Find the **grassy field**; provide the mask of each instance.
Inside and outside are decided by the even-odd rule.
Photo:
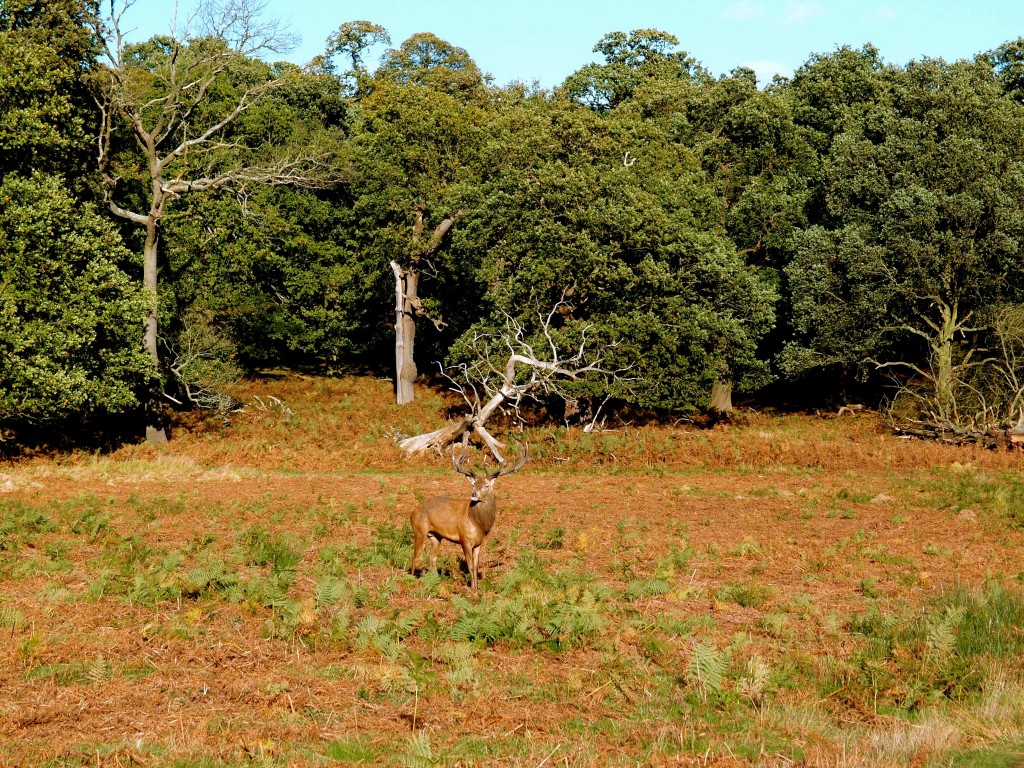
[[[439,573],[410,577],[409,511],[423,498],[466,488],[445,457],[402,457],[393,438],[440,426],[447,403],[425,389],[415,406],[393,407],[388,382],[366,378],[312,379],[291,376],[250,382],[245,410],[228,430],[212,425],[179,426],[167,450],[132,445],[111,455],[76,454],[26,459],[0,469],[0,766],[608,765],[1019,766],[1024,760],[1024,498],[1020,455],[897,440],[872,417],[745,414],[741,424],[712,428],[627,426],[594,435],[560,427],[526,431],[532,462],[499,482],[498,521],[485,549],[482,588],[471,593],[456,546],[444,546]]]

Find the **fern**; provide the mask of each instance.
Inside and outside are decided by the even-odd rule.
[[[455,688],[462,686],[472,686],[476,680],[472,662],[474,654],[474,647],[468,643],[456,643],[443,646],[436,653],[437,659],[450,668],[447,677],[450,684]]]
[[[397,660],[401,655],[404,650],[401,643],[398,639],[391,635],[383,633],[378,633],[372,637],[372,642],[375,648],[386,658],[392,661]]]
[[[152,574],[139,574],[134,577],[131,588],[127,590],[130,599],[134,604],[149,605],[154,605],[160,602],[180,597],[183,593],[181,586],[176,581],[165,577],[161,578],[156,572]],[[104,589],[109,585],[110,579],[98,579],[103,585],[96,590]],[[102,596],[94,592],[90,592],[90,596]]]
[[[471,607],[463,610],[450,629],[448,635],[452,639],[458,641],[464,641],[483,640],[489,642],[494,642],[502,638],[503,632],[495,614],[486,609],[482,610]]]
[[[383,625],[383,621],[377,616],[371,614],[364,616],[355,626],[356,634],[354,641],[355,645],[361,650],[365,650],[373,639],[381,629]]]
[[[422,621],[423,617],[422,612],[418,611],[412,611],[405,614],[401,614],[395,617],[391,623],[389,628],[395,635],[398,639],[403,639],[411,635],[416,629]]]
[[[113,674],[113,668],[110,661],[101,657],[86,664],[83,670],[83,675],[87,681],[97,685],[111,678]]]
[[[711,643],[702,642],[695,644],[688,669],[689,679],[696,683],[702,695],[717,694],[721,692],[723,683],[729,664],[729,658],[727,653],[720,651]]]
[[[357,586],[353,592],[353,599],[354,605],[358,608],[365,607],[370,601],[370,594],[369,587],[364,583]]]
[[[738,680],[736,689],[739,694],[748,697],[752,702],[757,703],[762,699],[771,674],[771,668],[759,657],[753,656],[747,660],[745,675]]]
[[[339,611],[334,617],[331,623],[330,634],[333,638],[340,639],[348,639],[350,634],[351,620],[351,615],[348,609],[344,608]]]
[[[407,567],[412,553],[411,533],[408,526],[397,526],[387,523],[376,526],[371,542],[367,546],[351,545],[343,550],[342,555],[352,565],[358,567],[383,567],[389,565],[395,567]]]
[[[401,763],[411,768],[431,768],[440,762],[434,755],[429,738],[425,732],[419,731],[408,739],[405,754],[401,756]]]
[[[12,607],[0,605],[0,627],[5,628],[18,629],[25,625],[25,617],[20,611]]]
[[[572,647],[581,644],[583,640],[600,632],[604,624],[595,600],[589,592],[584,592],[578,602],[566,602],[557,604],[551,608],[551,617],[544,627],[556,637],[560,646]]]
[[[273,573],[279,573],[294,570],[301,560],[301,554],[292,544],[291,538],[285,534],[277,535],[258,525],[249,529],[240,536],[239,543],[247,553],[247,562],[251,565],[265,566],[269,565]]]
[[[347,593],[346,583],[341,579],[331,576],[327,576],[319,580],[315,588],[314,593],[317,609],[326,605],[333,605],[344,599]]]
[[[236,589],[239,584],[238,576],[228,572],[226,564],[219,560],[209,560],[198,565],[186,574],[184,593],[192,597],[196,597],[200,595],[221,592],[233,598],[238,594]]]
[[[440,590],[442,583],[441,575],[436,571],[428,570],[421,575],[419,579],[419,588],[422,596],[428,598],[437,596]]]
[[[290,576],[273,573],[265,577],[257,575],[247,580],[240,587],[241,594],[251,602],[262,606],[272,608],[279,607],[288,601],[287,592],[291,581]],[[232,595],[235,591],[229,589],[227,593]]]
[[[634,580],[629,583],[624,593],[624,598],[628,601],[632,602],[644,597],[660,595],[667,593],[669,589],[669,582],[663,578],[653,578],[644,580]]]
[[[965,608],[955,606],[947,606],[941,617],[930,625],[927,630],[925,642],[930,656],[939,657],[946,657],[951,653],[956,643],[956,630],[965,615]]]

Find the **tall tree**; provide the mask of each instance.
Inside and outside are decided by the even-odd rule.
[[[693,80],[709,76],[687,52],[674,50],[679,43],[678,37],[657,29],[636,29],[627,34],[619,31],[606,34],[592,49],[603,56],[604,62],[586,65],[566,79],[561,88],[569,98],[597,111],[613,109],[636,95],[637,91],[651,81],[691,83]]]
[[[990,65],[981,60],[950,63],[930,59],[877,73],[870,89],[877,97],[849,119],[848,128],[834,138],[825,166],[824,209],[820,222],[800,234],[795,257],[786,270],[792,292],[796,340],[789,346],[783,362],[791,373],[841,363],[856,365],[869,359],[888,365],[900,361],[927,373],[935,388],[934,396],[939,419],[950,417],[954,364],[961,335],[982,321],[987,308],[1002,301],[1020,301],[1024,294],[1021,244],[1024,240],[1024,113],[1004,92]],[[912,340],[924,340],[924,354],[915,351]]]
[[[0,422],[15,426],[69,419],[96,425],[92,419],[137,408],[137,395],[152,379],[154,372],[138,341],[145,306],[142,294],[123,270],[131,267],[131,258],[115,228],[82,198],[90,197],[94,112],[89,83],[101,47],[95,33],[95,4],[86,0],[0,0]]]
[[[0,175],[14,171],[26,177],[34,172],[61,173],[75,188],[81,188],[87,180],[95,109],[89,91],[88,77],[95,65],[101,47],[94,31],[95,3],[88,0],[53,0],[46,2],[31,0],[0,0]]]
[[[795,122],[807,130],[809,140],[821,156],[827,154],[834,139],[861,118],[867,110],[875,107],[884,89],[884,80],[879,76],[888,69],[877,48],[869,44],[857,49],[845,45],[832,52],[813,54],[784,86],[784,90],[793,97],[793,113]]]
[[[704,406],[714,383],[725,376],[752,387],[764,378],[765,368],[755,357],[757,341],[773,321],[773,287],[743,262],[721,227],[721,207],[690,148],[666,141],[662,126],[620,106],[608,113],[582,109],[575,101],[510,90],[502,95],[500,114],[482,164],[488,171],[474,219],[452,245],[457,252],[484,253],[478,280],[486,287],[484,317],[464,334],[450,362],[469,364],[475,337],[500,335],[511,316],[527,342],[546,349],[549,337],[569,350],[578,347],[582,336],[609,347],[601,367],[611,370],[629,369],[629,375],[575,384],[577,398],[614,397],[643,406],[686,410]],[[544,330],[541,321],[555,305],[559,313]],[[573,394],[573,384],[561,391]]]
[[[212,327],[220,329],[235,341],[240,361],[248,365],[333,365],[341,358],[379,348],[383,332],[380,314],[389,283],[376,277],[359,254],[352,214],[350,185],[342,184],[324,190],[283,185],[257,185],[240,194],[229,188],[191,194],[173,204],[162,220],[163,289],[161,295],[162,335],[178,335],[180,318],[202,313],[212,316]],[[320,134],[328,131],[336,142],[339,173],[350,174],[344,155],[345,140],[354,112],[343,81],[331,74],[308,72],[275,89],[272,96],[240,118],[232,132],[246,144],[321,142]]]
[[[74,201],[61,177],[39,174],[26,179],[11,173],[0,182],[0,422],[34,422],[72,417],[81,419],[128,411],[138,406],[137,395],[156,372],[138,342],[138,324],[144,315],[145,301],[141,291],[119,267],[129,256],[115,228],[91,207]]]
[[[360,97],[370,86],[372,76],[366,61],[367,52],[376,45],[390,45],[391,41],[390,35],[385,28],[367,20],[357,20],[341,24],[336,32],[327,38],[325,52],[321,60],[324,71],[336,75],[345,83],[350,94]],[[337,57],[347,59],[347,69],[339,70],[336,61]]]
[[[985,54],[984,58],[990,62],[996,74],[1006,93],[1019,103],[1024,102],[1024,36],[1002,44],[996,49]]]
[[[354,205],[357,214],[373,232],[369,248],[389,263],[395,280],[395,361],[396,401],[401,404],[413,401],[413,385],[418,373],[416,362],[416,318],[428,318],[443,328],[442,305],[421,296],[421,281],[449,240],[451,230],[465,213],[462,198],[480,171],[475,158],[489,108],[489,96],[481,73],[466,51],[429,34],[414,34],[398,48],[388,52],[360,103],[361,118],[354,141],[355,161],[362,172]]]
[[[707,280],[685,301],[690,312],[713,294],[747,290],[748,318],[740,312],[729,322],[719,322],[743,303],[723,302],[720,316],[706,314],[699,320],[687,321],[691,329],[701,328],[707,355],[690,374],[679,375],[678,381],[695,382],[692,374],[699,370],[703,380],[716,368],[720,375],[708,382],[713,409],[730,411],[733,382],[754,386],[764,383],[767,370],[755,362],[754,347],[774,321],[772,274],[757,272],[780,247],[779,229],[796,218],[798,196],[788,200],[777,194],[790,187],[784,168],[791,163],[793,132],[788,116],[757,90],[751,73],[740,72],[718,82],[685,51],[675,50],[679,39],[660,30],[644,29],[606,35],[594,49],[605,56],[604,64],[590,64],[565,80],[564,93],[607,118],[625,140],[623,162],[638,184],[649,185],[662,173],[661,185],[673,177],[702,188],[704,179],[713,181],[720,194],[707,200],[704,221],[697,225],[690,205],[662,191],[668,187],[648,186],[664,216],[676,212],[680,226],[703,226],[707,251],[694,250],[697,274]],[[717,248],[736,250],[722,235],[722,224],[739,236],[740,254],[710,256]],[[677,235],[661,227],[661,246],[668,253]],[[676,355],[696,362],[699,344],[689,343],[686,354]],[[678,400],[692,405],[701,400],[689,393]],[[693,163],[701,163],[704,174],[694,173]],[[669,343],[670,332],[659,343]],[[749,255],[752,265],[743,265]]]
[[[214,3],[202,6],[196,35],[186,28],[139,45],[126,45],[122,32],[122,14],[130,2],[113,11],[107,21],[105,51],[108,62],[100,82],[102,118],[98,160],[108,206],[114,214],[144,229],[143,284],[151,299],[151,309],[144,326],[144,347],[158,366],[158,300],[159,232],[168,205],[183,195],[199,191],[256,184],[322,185],[329,174],[322,151],[310,146],[294,148],[265,143],[249,143],[234,129],[244,116],[264,104],[275,90],[302,75],[294,66],[273,67],[252,56],[273,51],[283,42],[279,27],[259,21],[257,4],[246,0],[221,5]],[[147,404],[146,435],[150,442],[166,442],[159,391],[153,391]]]

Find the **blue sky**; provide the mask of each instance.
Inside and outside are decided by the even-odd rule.
[[[900,64],[926,56],[958,59],[991,49],[1008,40],[1024,36],[1024,0],[990,0],[983,2],[940,0],[744,0],[706,1],[676,0],[265,0],[267,17],[281,19],[302,41],[285,59],[302,64],[323,50],[326,37],[346,20],[367,19],[388,28],[395,46],[414,32],[429,32],[466,49],[483,71],[492,74],[499,85],[515,80],[552,87],[583,65],[598,58],[591,49],[609,31],[654,27],[677,35],[682,47],[718,76],[740,65],[753,68],[764,82],[777,72],[788,76],[814,53],[828,52],[845,43],[857,47],[869,42],[877,46],[886,62]],[[125,16],[125,28],[134,28],[129,40],[167,31],[174,14],[175,0],[138,0]],[[178,0],[180,19],[196,4],[196,0]]]

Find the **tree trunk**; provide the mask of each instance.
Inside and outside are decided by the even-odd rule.
[[[144,249],[144,265],[143,284],[149,298],[150,308],[144,324],[144,347],[154,362],[157,374],[146,395],[146,400],[144,404],[146,441],[151,444],[163,445],[168,442],[163,416],[162,389],[159,375],[160,361],[158,345],[158,293],[157,270],[158,248],[158,214],[154,212],[150,214],[146,223],[146,239]]]
[[[953,374],[953,349],[954,335],[958,326],[958,309],[956,301],[951,305],[940,303],[942,321],[936,328],[938,335],[933,344],[933,363],[936,369],[935,374],[936,398],[940,418],[944,421],[951,420],[955,408]]]
[[[415,332],[415,303],[418,292],[418,272],[413,269],[403,269],[393,260],[391,266],[395,275],[396,287],[396,322],[395,326],[396,340],[395,348],[396,360],[396,401],[400,406],[414,401],[414,382],[418,374],[414,360]]]
[[[732,394],[732,382],[729,380],[718,380],[713,386],[711,396],[710,409],[718,414],[727,415],[733,411]]]
[[[413,384],[418,374],[414,360],[416,326],[415,321],[417,314],[426,316],[418,297],[418,285],[422,260],[431,257],[440,248],[446,234],[462,214],[462,210],[442,220],[435,229],[428,243],[421,246],[424,224],[425,209],[419,208],[413,212],[412,249],[410,266],[403,268],[395,261],[390,262],[396,281],[396,372],[395,381],[396,403],[401,405],[413,402],[414,398]],[[435,324],[440,328],[445,324],[434,319]]]

